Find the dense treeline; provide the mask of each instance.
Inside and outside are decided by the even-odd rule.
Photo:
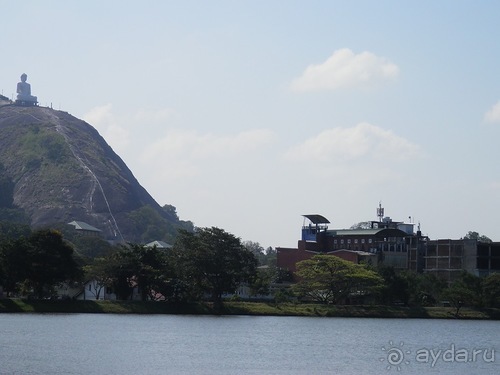
[[[64,240],[60,232],[50,229],[31,232],[28,228],[16,227],[9,227],[0,242],[0,282],[8,296],[18,293],[25,295],[32,295],[38,298],[44,297],[57,283],[79,279],[84,275],[73,254],[73,248]]]
[[[119,299],[129,299],[135,287],[139,288],[141,299],[164,300],[174,302],[198,300],[210,297],[219,307],[224,293],[233,293],[241,282],[251,283],[255,279],[257,263],[255,256],[241,244],[240,239],[218,228],[211,228],[199,228],[193,232],[180,231],[173,249],[167,250],[133,244],[122,246],[108,257],[95,258],[85,269],[88,278],[98,280],[99,284],[112,287]],[[100,295],[98,290],[95,297]]]
[[[387,305],[422,306],[434,306],[445,303],[454,307],[456,316],[462,306],[470,306],[478,308],[489,307],[500,307],[500,274],[494,274],[481,278],[464,271],[450,285],[432,274],[419,274],[407,271],[397,272],[391,267],[378,266],[377,269],[367,265],[355,264],[333,256],[325,255],[316,255],[312,259],[299,262],[297,266],[297,275],[300,279],[294,287],[295,294],[301,298],[324,303],[334,303],[355,301],[359,300],[371,303]]]
[[[257,259],[252,251],[243,245],[239,238],[218,228],[198,228],[193,231],[180,230],[173,249],[168,250],[134,244],[121,245],[114,247],[106,246],[94,240],[90,242],[101,247],[97,256],[91,257],[87,248],[85,256],[73,251],[72,245],[64,239],[61,232],[53,229],[32,232],[25,226],[2,224],[0,242],[0,282],[7,296],[17,295],[44,298],[55,294],[56,287],[62,283],[70,284],[93,280],[98,281],[90,286],[97,300],[104,297],[104,288],[111,288],[118,298],[125,300],[130,298],[135,287],[142,299],[163,300],[176,302],[198,300],[204,298],[211,298],[216,306],[220,306],[224,294],[233,293],[240,283],[252,284],[257,278]],[[75,236],[72,240],[78,242],[79,238]]]
[[[500,273],[480,278],[464,272],[450,285],[430,274],[417,274],[410,272],[397,272],[390,267],[354,264],[333,256],[319,255],[298,263],[296,276],[299,281],[291,288],[287,288],[294,276],[276,268],[276,251],[270,248],[264,250],[257,242],[243,241],[219,228],[198,228],[193,231],[180,230],[172,249],[161,249],[134,244],[112,246],[102,240],[69,235],[69,240],[60,231],[53,229],[31,231],[28,226],[0,222],[0,283],[6,296],[46,298],[54,295],[59,284],[82,286],[85,281],[95,280],[90,289],[96,299],[104,299],[104,290],[110,288],[120,300],[130,299],[135,289],[142,300],[158,300],[177,303],[211,298],[216,308],[221,307],[223,295],[232,295],[241,283],[249,286],[250,295],[263,297],[272,293],[276,302],[292,299],[332,304],[347,303],[362,303],[413,306],[435,306],[445,301],[455,308],[458,316],[461,306],[488,307],[500,307]]]

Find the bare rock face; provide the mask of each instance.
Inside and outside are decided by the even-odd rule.
[[[10,216],[24,216],[34,228],[45,227],[58,223],[67,223],[74,220],[86,222],[102,230],[106,239],[121,241],[140,242],[161,239],[171,241],[178,227],[191,227],[191,222],[181,222],[174,216],[161,207],[139,183],[125,164],[91,125],[64,112],[40,107],[20,107],[12,105],[0,106],[0,219]]]

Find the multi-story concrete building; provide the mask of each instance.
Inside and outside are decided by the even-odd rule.
[[[496,272],[500,272],[500,242],[483,242],[471,239],[461,239],[457,240],[445,239],[430,240],[426,243],[424,260],[425,264],[423,271],[427,273],[431,273],[449,282],[453,282],[460,274],[462,271],[466,271],[474,275],[482,277]]]
[[[317,254],[324,254],[335,255],[347,260],[357,263],[381,264],[393,267],[397,270],[408,270],[420,273],[431,273],[451,283],[465,270],[474,275],[483,277],[495,272],[500,272],[500,242],[484,242],[468,239],[460,239],[456,240],[446,239],[431,240],[421,234],[420,227],[414,233],[414,224],[394,221],[387,217],[383,217],[383,209],[378,207],[379,221],[366,222],[364,228],[348,229],[328,229],[330,222],[324,217],[320,215],[304,215],[304,224],[302,228],[302,235],[296,248],[277,248],[277,266],[283,269],[294,272],[296,263],[302,260],[308,259]]]
[[[426,238],[422,237],[419,231],[413,233],[414,224],[399,222],[394,222],[389,218],[383,218],[379,221],[374,221],[367,223],[367,228],[347,229],[328,229],[329,220],[322,216],[316,214],[302,216],[309,221],[303,225],[301,238],[298,242],[297,248],[277,248],[277,266],[295,272],[295,264],[299,261],[308,259],[317,254],[332,254],[356,263],[365,262],[373,264],[383,263],[400,270],[413,269],[420,272],[423,267],[423,248]]]

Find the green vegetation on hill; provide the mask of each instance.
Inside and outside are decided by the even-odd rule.
[[[0,220],[30,224],[34,228],[44,228],[76,220],[86,222],[102,230],[104,239],[146,243],[157,240],[173,243],[178,229],[193,230],[192,222],[179,220],[174,206],[168,205],[161,207],[138,182],[126,165],[92,126],[64,112],[41,107],[0,106]]]
[[[133,225],[133,227],[125,227],[125,230],[130,233],[135,233],[135,237],[138,237],[140,243],[147,243],[156,240],[161,240],[171,244],[174,242],[178,232],[180,229],[191,231],[193,230],[193,224],[188,221],[182,221],[178,218],[175,207],[171,205],[166,205],[162,207],[165,216],[169,216],[171,221],[166,220],[161,213],[149,206],[148,204],[128,213],[128,217]]]

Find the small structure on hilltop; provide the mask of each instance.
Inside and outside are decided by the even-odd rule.
[[[38,104],[37,97],[31,95],[31,88],[30,84],[26,82],[27,80],[27,74],[23,73],[21,76],[21,81],[17,85],[17,97],[15,103],[16,105],[25,106],[37,106]]]
[[[7,105],[13,104],[12,103],[12,101],[8,98],[2,95],[0,95],[0,107]]]
[[[172,245],[160,240],[155,240],[157,241],[153,241],[145,245],[145,247],[149,248],[153,248],[156,247],[157,249],[164,250],[172,249],[173,247]]]
[[[68,225],[72,225],[78,233],[85,236],[98,237],[100,236],[102,231],[101,230],[81,221],[73,221],[69,223],[68,224]]]

